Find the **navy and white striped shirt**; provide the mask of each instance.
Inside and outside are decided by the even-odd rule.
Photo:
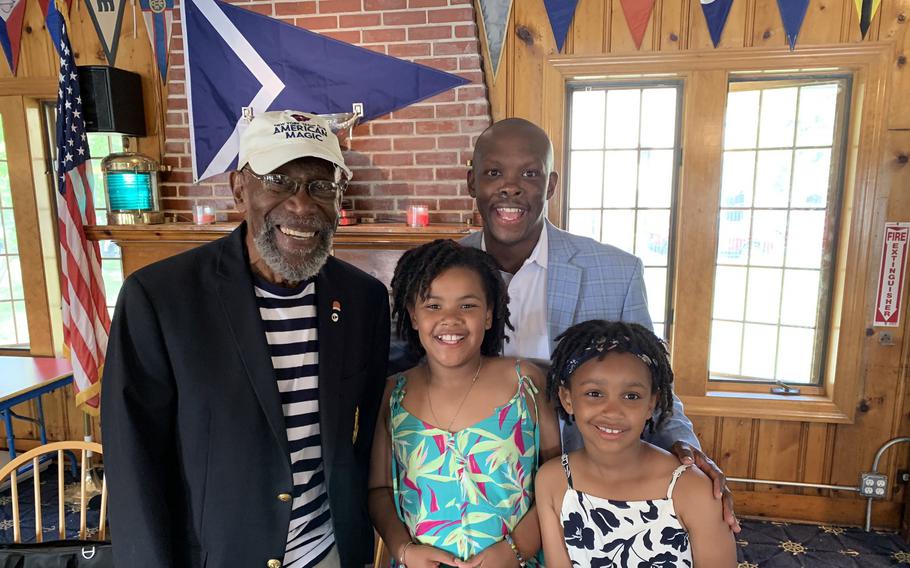
[[[315,280],[304,282],[294,289],[283,288],[256,278],[254,288],[260,315],[264,327],[282,403],[289,445],[294,485],[292,507],[284,564],[285,568],[308,568],[316,565],[328,555],[334,543],[334,536],[326,487],[322,457],[319,415],[318,378],[318,348]]]

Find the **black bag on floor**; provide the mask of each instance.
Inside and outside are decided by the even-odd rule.
[[[0,568],[113,568],[113,554],[111,542],[105,541],[63,540],[31,544],[6,544],[0,545]]]

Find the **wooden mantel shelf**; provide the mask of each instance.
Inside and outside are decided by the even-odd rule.
[[[460,224],[437,224],[422,228],[411,228],[402,223],[364,224],[339,227],[334,240],[336,256],[358,265],[387,283],[391,278],[391,272],[401,252],[435,239],[445,238],[457,240],[479,228]],[[236,228],[237,223],[218,223],[206,225],[197,225],[190,223],[166,223],[154,225],[123,225],[89,226],[85,228],[88,240],[112,240],[121,246],[124,276],[146,265],[227,235]]]
[[[362,224],[339,227],[335,238],[336,246],[351,246],[387,249],[392,248],[409,248],[414,245],[440,238],[459,239],[479,228],[461,224],[436,224],[421,228],[411,228],[402,223],[379,223],[377,224]],[[190,223],[166,223],[154,225],[102,225],[85,227],[88,240],[113,240],[118,243],[161,241],[177,243],[197,243],[206,242],[225,236],[236,228],[237,223],[217,223],[205,225],[198,225]]]

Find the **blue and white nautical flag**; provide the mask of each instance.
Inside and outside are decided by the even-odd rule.
[[[380,54],[299,28],[287,23],[216,0],[186,0],[181,2],[190,126],[194,177],[199,180],[236,168],[243,108],[251,107],[254,115],[270,110],[294,109],[318,114],[350,112],[354,103],[364,103],[364,120],[372,119],[469,82],[463,78],[428,67]]]

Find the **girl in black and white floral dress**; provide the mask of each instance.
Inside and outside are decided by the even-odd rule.
[[[640,439],[644,428],[658,429],[672,410],[672,373],[665,344],[651,332],[640,325],[596,320],[575,325],[560,336],[548,378],[548,394],[560,401],[560,411],[566,419],[576,421],[585,444],[582,449],[544,464],[536,477],[536,499],[547,568],[584,567],[668,568],[672,567],[725,568],[737,566],[733,536],[722,516],[722,502],[714,497],[711,481],[695,467],[680,466],[677,457]],[[656,424],[651,420],[656,407],[659,411]]]

